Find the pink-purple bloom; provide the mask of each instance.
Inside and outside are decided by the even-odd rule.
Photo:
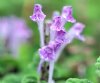
[[[0,38],[6,39],[8,36],[11,28],[9,28],[9,26],[8,19],[2,18],[0,20]]]
[[[12,16],[14,17],[4,17],[0,19],[0,32],[1,36],[0,34],[0,40],[3,40],[4,42],[4,47],[6,45],[8,49],[9,47],[9,51],[11,52],[11,54],[16,56],[17,58],[19,51],[19,47],[20,49],[21,44],[27,42],[27,40],[31,37],[32,33],[30,29],[28,27],[23,19],[19,19],[19,18]]]
[[[62,44],[62,41],[58,40],[54,41],[54,45],[53,43],[54,49],[55,54],[57,51],[58,51]]]
[[[58,16],[54,18],[52,22],[51,27],[50,27],[52,30],[59,31],[63,29],[64,24],[63,20],[61,16]]]
[[[39,48],[39,52],[41,59],[42,59],[46,61],[49,61],[54,60],[55,55],[53,46],[52,45],[48,45],[46,46],[45,46],[40,49]]]
[[[72,15],[72,7],[70,6],[64,6],[62,10],[62,17],[67,21],[73,23],[77,22],[76,21]]]
[[[44,20],[46,16],[42,11],[42,6],[39,4],[35,4],[34,9],[33,15],[29,17],[32,18],[30,19],[37,22],[42,21]]]
[[[55,59],[55,55],[57,51],[58,51],[61,46],[65,41],[66,38],[65,37],[66,33],[65,30],[60,30],[62,31],[57,31],[56,34],[55,40],[50,42],[49,43],[48,45],[43,47],[40,49],[39,48],[39,53],[41,58],[46,61],[51,61]]]
[[[68,37],[69,35],[70,39],[72,38],[76,38],[82,41],[86,40],[85,39],[83,35],[81,35],[82,32],[85,26],[84,24],[77,22],[79,23],[75,23],[71,28],[68,33]]]
[[[62,43],[65,42],[66,38],[65,37],[67,33],[63,28],[62,30],[58,31],[56,31],[56,35],[55,39],[62,42]]]
[[[51,61],[55,59],[55,55],[59,48],[60,48],[61,44],[61,42],[57,41],[51,41],[48,45],[43,47],[39,49],[39,53],[41,58],[42,59],[46,61]]]
[[[76,34],[77,35],[81,34],[81,33],[83,30],[85,26],[84,24],[78,22],[76,23],[71,27],[70,31],[74,31]]]

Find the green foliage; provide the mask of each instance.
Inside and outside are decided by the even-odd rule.
[[[23,83],[36,83],[34,82],[38,83],[36,82],[38,81],[40,76],[39,75],[37,71],[37,69],[39,61],[39,56],[37,52],[36,51],[33,55],[34,59],[33,57],[33,61],[29,63],[26,67],[23,72],[23,76],[24,76],[22,80]]]
[[[92,82],[86,79],[82,79],[74,78],[70,78],[65,82],[68,83],[92,83]]]
[[[20,15],[20,13],[16,13],[20,11],[21,11],[22,7],[22,1],[24,0],[16,0],[18,1],[14,0],[0,0],[0,15],[5,16],[3,15],[8,15],[13,14]]]
[[[2,83],[21,83],[21,76],[19,75],[10,74],[6,76],[5,76],[2,81]]]
[[[95,63],[96,68],[96,72],[99,77],[100,75],[100,56],[97,60],[96,65]]]
[[[88,66],[86,70],[86,76],[85,77],[90,80],[94,83],[98,83],[97,76],[95,70],[96,72],[96,69],[94,65],[95,64],[92,64]]]
[[[13,70],[17,69],[16,73],[20,70],[17,70],[19,69],[18,64],[18,62],[10,57],[0,57],[0,75],[5,75],[10,72],[14,73]]]
[[[69,75],[69,71],[71,74],[71,70],[68,69],[70,68],[66,68],[60,65],[55,66],[57,65],[55,65],[54,76],[56,78],[64,77],[68,77]],[[60,67],[61,67],[61,68],[60,69]]]
[[[26,69],[29,63],[32,62],[33,56],[32,48],[31,48],[30,44],[26,43],[24,44],[22,44],[20,48],[19,57],[19,64],[22,70]]]
[[[41,83],[48,83],[45,81],[41,81]]]
[[[35,69],[34,70],[33,65],[30,64],[30,65],[23,73],[24,78],[28,78],[28,80],[31,76],[33,79],[33,77],[37,79],[38,81],[39,77],[39,74],[37,73],[37,69]]]
[[[21,83],[37,83],[37,78],[32,75],[25,75],[27,76],[23,76],[25,77],[23,78]]]

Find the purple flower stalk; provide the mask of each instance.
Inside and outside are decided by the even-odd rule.
[[[39,31],[40,33],[40,46],[43,47],[45,45],[44,40],[45,40],[44,37],[45,33],[44,35],[44,28],[43,23],[44,25],[44,20],[46,16],[42,11],[42,6],[39,4],[35,4],[34,7],[33,15],[31,16],[30,17],[31,20],[37,22]],[[44,60],[41,59],[38,67],[38,72],[41,72],[41,67],[44,61]]]
[[[44,25],[44,20],[46,16],[42,11],[42,6],[39,4],[35,4],[34,9],[33,15],[29,17],[32,19],[31,20],[35,21],[36,23],[37,21],[39,31],[40,33],[40,41],[41,47],[45,45],[44,42],[44,28],[43,23]]]
[[[52,83],[53,82],[52,78],[53,74],[54,64],[57,60],[59,57],[61,53],[61,52],[66,45],[71,43],[74,38],[76,38],[82,41],[84,41],[85,40],[83,35],[81,35],[82,32],[85,26],[81,23],[75,23],[76,21],[74,17],[72,15],[72,7],[70,6],[64,6],[62,10],[62,14],[60,16],[59,12],[54,12],[52,18],[53,19],[48,22],[46,22],[46,35],[49,35],[50,32],[50,40],[46,46],[44,43],[44,25],[43,27],[45,16],[47,15],[44,15],[43,11],[42,13],[42,9],[41,5],[37,4],[34,7],[34,12],[32,16],[29,17],[32,19],[32,20],[37,22],[40,33],[41,44],[41,48],[39,50],[39,54],[41,59],[40,61],[39,68],[40,71],[41,67],[41,66],[45,60],[46,61],[49,62],[50,69],[49,70],[49,74],[48,83]],[[64,26],[66,22],[69,22],[74,23],[74,24],[69,31],[66,32],[65,28],[64,30]]]

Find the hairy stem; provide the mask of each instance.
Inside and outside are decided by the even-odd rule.
[[[55,62],[58,60],[62,51],[65,47],[67,44],[68,43],[64,43],[60,48],[56,54]]]
[[[50,29],[50,41],[53,41],[55,38],[55,34],[56,32],[55,31]]]
[[[44,43],[44,28],[43,24],[45,23],[42,22],[38,22],[38,27],[40,34],[40,45],[42,48],[45,44]]]
[[[41,69],[44,62],[45,61],[41,59],[38,66],[38,73],[41,74]]]
[[[50,66],[49,70],[49,74],[48,83],[52,83],[53,81],[53,77],[54,65],[54,61],[51,61],[49,64],[49,68]]]

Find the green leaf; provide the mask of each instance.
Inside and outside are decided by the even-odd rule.
[[[33,57],[33,53],[31,47],[27,42],[26,44],[22,44],[20,48],[19,59],[19,64],[21,69],[24,70],[26,69],[30,62],[32,62]]]
[[[2,83],[21,83],[21,76],[17,75],[19,76],[12,74],[10,75],[8,75],[3,78]]]
[[[100,75],[100,56],[97,60],[97,62],[95,64],[96,68],[96,72],[99,77]]]
[[[93,83],[89,81],[90,80],[84,79],[73,78],[69,78],[66,82],[67,83]]]
[[[37,83],[37,78],[32,75],[25,75],[27,76],[23,76],[25,77],[23,78],[21,83]]]
[[[41,83],[48,83],[45,81],[41,81]]]

